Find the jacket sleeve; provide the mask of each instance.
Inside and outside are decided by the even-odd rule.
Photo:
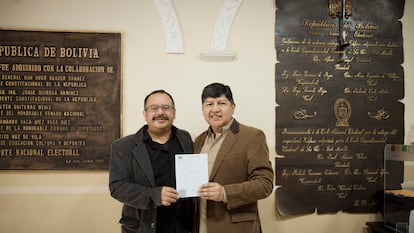
[[[134,160],[134,156],[132,152],[134,146],[137,146],[133,143],[116,141],[111,146],[111,154],[109,172],[109,187],[111,195],[114,198],[128,206],[140,209],[150,209],[162,205],[161,200],[161,187],[154,187],[148,179],[143,169],[139,167],[138,163]]]
[[[243,161],[240,169],[245,169],[247,179],[243,181],[224,185],[228,202],[226,207],[230,210],[253,203],[260,199],[268,197],[271,193],[273,189],[273,184],[274,174],[273,169],[269,160],[269,152],[264,133],[260,130],[254,130],[249,132],[251,135],[247,139],[245,143],[242,143],[246,146],[240,145],[240,147],[244,149],[238,153],[245,158],[239,158]]]

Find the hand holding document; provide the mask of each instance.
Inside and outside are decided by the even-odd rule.
[[[208,183],[208,159],[207,154],[176,154],[175,159],[176,185],[176,189],[179,194],[179,198],[191,197],[195,197],[199,196],[198,191],[202,184]]]

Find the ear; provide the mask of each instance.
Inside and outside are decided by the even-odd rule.
[[[173,118],[175,121],[176,117],[176,109],[174,107],[173,112]]]

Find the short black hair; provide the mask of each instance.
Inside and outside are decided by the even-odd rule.
[[[202,103],[208,98],[217,98],[223,95],[232,103],[230,104],[234,104],[234,102],[232,92],[229,86],[221,83],[212,83],[208,85],[203,89],[201,97]]]
[[[175,104],[173,97],[167,92],[165,90],[159,89],[160,90],[155,90],[150,93],[145,97],[144,102],[144,108],[146,108],[146,104],[149,97],[152,95],[160,93],[168,95],[172,102],[174,108]]]

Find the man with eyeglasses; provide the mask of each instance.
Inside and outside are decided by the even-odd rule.
[[[135,134],[124,137],[114,141],[111,146],[111,152],[109,176],[109,187],[112,197],[123,203],[122,216],[120,221],[122,233],[192,233],[193,221],[193,198],[180,199],[176,190],[174,158],[176,154],[192,153],[192,140],[189,132],[176,128],[173,124],[176,113],[174,101],[171,95],[163,90],[156,90],[147,95],[144,101],[144,108],[143,115],[147,123]]]
[[[261,228],[257,201],[267,197],[271,194],[273,187],[273,171],[269,157],[269,153],[264,133],[260,130],[240,123],[233,118],[235,105],[230,87],[220,83],[212,83],[204,88],[202,94],[202,110],[205,121],[209,124],[209,128],[197,137],[194,144],[194,153],[208,153],[209,182],[200,186],[199,193],[201,198],[200,202],[199,233],[216,233],[220,232],[255,233],[261,232]]]

